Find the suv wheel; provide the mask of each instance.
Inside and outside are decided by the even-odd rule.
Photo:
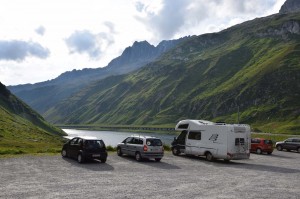
[[[211,162],[212,160],[213,162],[213,157],[211,153],[209,152],[207,152],[206,155],[206,160]]]
[[[101,163],[105,163],[107,159],[105,158],[101,159],[100,158]]]
[[[257,148],[256,151],[257,154],[262,154],[262,150],[259,148]]]
[[[120,147],[118,147],[117,150],[117,154],[118,156],[122,156],[122,152]]]
[[[178,147],[174,147],[172,150],[173,155],[178,156],[180,153],[180,151]]]
[[[67,157],[67,152],[64,148],[61,152],[62,157]]]
[[[77,159],[77,160],[79,163],[83,163],[84,161],[84,156],[83,158],[82,154],[78,154]]]
[[[279,145],[277,147],[276,145],[276,149],[279,151],[282,151],[282,147],[283,146]]]
[[[160,162],[161,160],[161,158],[155,158],[156,163],[157,162]]]
[[[297,152],[300,153],[300,147],[298,147]]]
[[[142,159],[142,158],[139,152],[136,152],[135,157],[135,158],[139,163]]]

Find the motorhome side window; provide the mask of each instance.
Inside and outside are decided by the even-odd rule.
[[[201,132],[190,131],[188,137],[188,139],[197,140],[201,140]]]
[[[245,143],[245,139],[243,138],[237,138],[235,139],[235,143],[236,147],[238,145],[244,145]]]

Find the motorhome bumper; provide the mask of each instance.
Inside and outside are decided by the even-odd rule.
[[[250,153],[234,153],[236,154],[227,153],[227,159],[232,160],[247,159],[251,158],[250,157]]]

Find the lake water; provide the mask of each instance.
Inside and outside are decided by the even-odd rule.
[[[68,134],[69,135],[64,137],[71,139],[74,137],[79,136],[89,136],[96,137],[103,140],[108,147],[108,145],[116,147],[115,146],[129,136],[134,135],[149,136],[153,136],[161,139],[164,144],[168,145],[172,144],[171,143],[174,139],[175,135],[162,134],[154,133],[140,133],[134,132],[136,133],[130,132],[126,132],[106,131],[98,131],[86,130],[68,129],[64,129],[62,130]]]

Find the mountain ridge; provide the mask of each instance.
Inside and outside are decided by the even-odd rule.
[[[284,4],[282,6],[279,12],[279,13],[283,14],[288,13],[299,12],[300,10],[300,1],[298,0],[286,0]]]
[[[61,130],[51,125],[47,122],[36,112],[29,107],[24,103],[17,98],[0,82],[0,155],[5,154],[12,154],[46,152],[56,152],[57,149],[60,148],[63,141],[62,136],[66,134]]]
[[[157,60],[134,72],[119,78],[107,79],[98,82],[77,93],[66,101],[50,109],[45,115],[48,120],[60,124],[119,124],[148,125],[173,124],[180,119],[191,118],[198,118],[233,123],[237,122],[238,109],[240,113],[240,122],[252,124],[255,129],[264,131],[287,132],[299,133],[299,115],[300,111],[299,96],[300,63],[297,57],[300,51],[300,33],[298,27],[300,23],[300,13],[278,14],[249,21],[232,27],[217,33],[194,36],[178,45],[173,49],[165,53]],[[111,80],[108,86],[105,82]]]
[[[167,51],[179,43],[189,38],[190,37],[185,37],[175,40],[162,41],[156,46],[150,45],[147,41],[135,42],[131,47],[127,47],[120,56],[112,60],[106,67],[93,69],[87,68],[80,70],[74,70],[63,73],[61,75],[54,79],[34,84],[29,84],[13,86],[8,86],[9,90],[41,114],[45,113],[50,108],[62,100],[70,96],[94,81],[96,81],[112,75],[116,75],[125,74],[137,69],[158,58],[163,53]],[[138,54],[134,53],[138,52]]]

